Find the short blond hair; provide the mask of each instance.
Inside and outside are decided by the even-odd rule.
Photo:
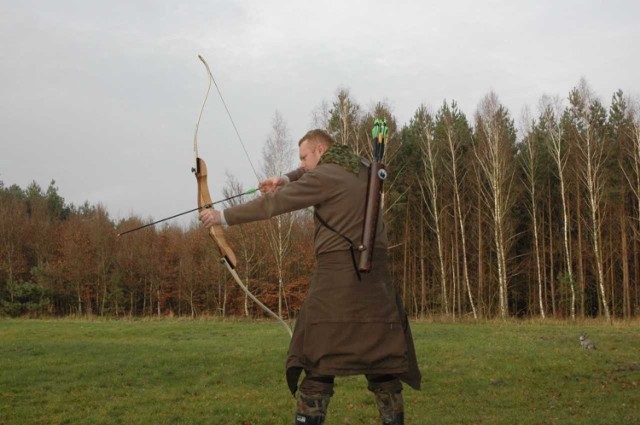
[[[307,141],[315,143],[320,143],[324,145],[328,148],[335,143],[335,139],[326,131],[321,129],[315,129],[307,132],[299,141],[298,146],[300,146],[303,142]]]

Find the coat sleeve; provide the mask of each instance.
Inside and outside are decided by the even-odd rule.
[[[299,180],[301,176],[305,174],[305,170],[301,167],[297,169],[285,174],[291,183],[292,182]]]
[[[224,210],[225,218],[228,225],[234,225],[267,219],[282,214],[302,209],[319,204],[331,197],[337,184],[332,177],[331,168],[335,164],[323,164],[310,171],[305,173],[298,179],[287,184],[278,191],[266,194],[250,202],[229,208]]]

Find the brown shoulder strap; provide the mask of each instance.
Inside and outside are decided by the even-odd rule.
[[[328,229],[344,239],[349,245],[350,251],[355,272],[359,281],[361,281],[361,276],[357,266],[353,242],[347,237],[336,230],[332,227],[319,215],[314,208],[314,214],[320,223]]]

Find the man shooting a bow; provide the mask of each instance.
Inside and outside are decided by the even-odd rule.
[[[298,143],[301,167],[282,177],[272,177],[259,184],[263,196],[249,202],[220,211],[205,209],[200,214],[200,221],[207,227],[220,224],[233,225],[268,219],[277,215],[314,206],[315,228],[314,247],[316,266],[310,282],[308,295],[299,313],[289,349],[286,367],[287,384],[297,400],[296,424],[323,425],[336,376],[364,374],[368,381],[368,389],[374,393],[382,422],[387,425],[403,424],[404,413],[401,380],[415,389],[420,389],[421,376],[416,359],[413,341],[406,314],[390,278],[387,265],[387,240],[382,220],[377,220],[371,270],[361,273],[357,267],[356,257],[362,237],[368,184],[368,165],[347,146],[338,144],[325,130],[310,130]],[[306,374],[298,387],[298,381],[303,369]]]

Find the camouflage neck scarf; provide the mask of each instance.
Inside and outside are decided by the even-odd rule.
[[[352,150],[349,146],[335,143],[322,155],[317,165],[324,164],[337,164],[346,170],[358,175],[360,168],[360,159]]]

